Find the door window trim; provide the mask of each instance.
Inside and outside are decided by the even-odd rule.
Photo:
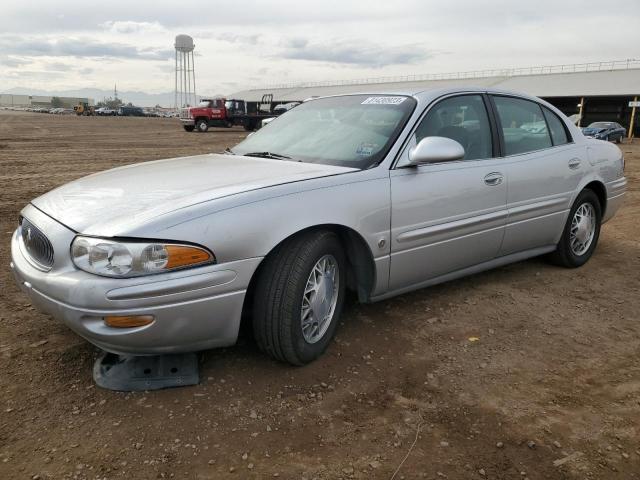
[[[502,158],[500,155],[502,151],[500,145],[495,142],[499,137],[498,127],[494,117],[492,109],[493,107],[486,91],[462,91],[446,94],[436,98],[429,103],[412,126],[409,133],[404,140],[402,145],[390,166],[390,170],[410,168],[415,168],[407,165],[399,166],[397,165],[408,147],[418,128],[430,111],[443,101],[454,97],[469,96],[473,95],[481,97],[486,111],[491,133],[491,144],[492,156],[485,159],[463,160],[448,161],[447,164],[455,164],[473,161],[494,160],[492,159]],[[435,163],[432,165],[440,165],[445,162]]]
[[[573,144],[573,137],[570,135],[566,124],[556,113],[556,115],[563,125],[568,137],[572,141],[559,145],[554,145],[553,140],[543,108],[546,107],[539,102],[526,97],[522,97],[514,94],[492,93],[487,93],[495,115],[496,128],[498,126],[498,133],[500,140],[502,158],[511,158],[526,155],[551,149]],[[551,142],[551,146],[535,150],[508,155],[506,155],[506,149],[504,139],[504,135],[500,121],[500,119],[494,99],[496,97],[510,98],[527,101],[535,104],[540,108],[542,116],[547,126],[547,132]],[[547,107],[546,108],[555,114],[555,113]]]

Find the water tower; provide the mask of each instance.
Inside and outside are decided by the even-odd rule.
[[[187,35],[182,34],[176,36],[175,41],[175,108],[177,109],[196,104],[195,72],[194,63],[194,43],[193,38]]]

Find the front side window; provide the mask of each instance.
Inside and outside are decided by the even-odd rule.
[[[544,149],[552,146],[551,138],[541,108],[537,103],[527,100],[511,97],[493,96],[498,113],[499,121],[504,136],[505,152],[507,156]]]
[[[546,120],[549,128],[554,146],[562,145],[566,144],[570,142],[565,125],[558,116],[546,107],[542,107],[544,114]]]
[[[418,127],[415,134],[416,144],[425,137],[436,136],[450,138],[461,144],[465,150],[464,160],[471,160],[492,158],[492,138],[490,124],[484,102],[481,95],[463,95],[444,99],[431,108]]]
[[[234,154],[243,155],[263,156],[269,158],[286,158],[304,162],[343,166],[364,169],[377,164],[382,160],[406,123],[417,103],[413,98],[405,96],[373,95],[345,95],[308,101],[288,111],[271,122],[268,128],[262,128],[229,151]]]

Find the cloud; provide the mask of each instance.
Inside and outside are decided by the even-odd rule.
[[[99,27],[109,32],[119,34],[163,33],[167,30],[163,25],[156,21],[152,22],[120,21],[107,21],[99,24]]]
[[[49,38],[37,37],[19,38],[15,36],[7,35],[0,37],[0,51],[8,55],[14,55],[26,57],[37,57],[41,56],[54,57],[108,58],[151,60],[165,60],[173,57],[173,50],[167,49],[159,49],[148,47],[141,47],[127,44],[102,42],[84,38]]]
[[[261,34],[252,34],[250,35],[246,34],[225,33],[214,36],[218,40],[225,41],[231,43],[237,44],[252,45],[257,45],[261,37]]]
[[[605,10],[597,0],[539,0],[535,2],[492,1],[490,6],[476,0],[402,0],[395,2],[327,0],[312,2],[288,0],[244,0],[240,2],[215,2],[215,11],[203,7],[204,3],[193,0],[156,0],[149,2],[114,0],[101,4],[78,0],[4,1],[0,21],[0,88],[23,86],[66,89],[89,85],[110,89],[116,79],[123,89],[138,89],[158,92],[173,89],[173,44],[176,33],[192,35],[196,44],[196,67],[198,91],[210,93],[261,84],[300,83],[324,80],[335,80],[536,65],[596,61],[610,58],[615,51],[618,58],[637,57],[637,45],[640,41],[640,9],[627,8],[628,0],[610,0]],[[603,32],[603,25],[615,25],[615,34],[601,36],[597,42],[584,41],[586,32]],[[80,68],[93,68],[92,74],[79,74]],[[53,71],[59,76],[35,73]],[[70,70],[55,63],[73,65]]]
[[[336,40],[320,43],[313,43],[303,38],[294,38],[287,41],[281,56],[287,59],[343,64],[363,67],[380,68],[392,65],[407,65],[431,58],[434,54],[417,45],[410,45],[390,47],[386,47],[360,40]]]
[[[374,19],[387,20],[391,17],[402,18],[405,10],[387,2],[345,2],[341,0],[326,0],[322,2],[310,2],[301,9],[300,2],[289,0],[245,0],[241,2],[215,2],[215,8],[207,10],[208,4],[193,0],[176,1],[172,0],[155,0],[151,2],[137,2],[129,0],[113,0],[99,4],[77,0],[33,0],[18,2],[4,2],[0,22],[0,31],[22,33],[76,31],[83,28],[120,23],[152,24],[157,23],[168,28],[203,28],[217,30],[220,26],[245,28],[249,27],[268,26],[280,28],[295,24],[317,24],[334,25],[347,22],[353,18],[363,21]]]
[[[17,68],[30,63],[30,60],[26,60],[21,58],[9,55],[0,55],[0,65],[10,68]]]
[[[70,64],[66,63],[58,62],[55,62],[47,64],[47,70],[50,71],[65,72],[73,70],[71,69],[75,70],[74,66]]]

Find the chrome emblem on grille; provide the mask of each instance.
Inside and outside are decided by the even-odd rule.
[[[50,270],[53,265],[54,259],[54,252],[52,244],[44,233],[40,229],[25,218],[21,218],[21,223],[22,233],[21,231],[22,241],[28,258],[35,267],[45,271]]]

